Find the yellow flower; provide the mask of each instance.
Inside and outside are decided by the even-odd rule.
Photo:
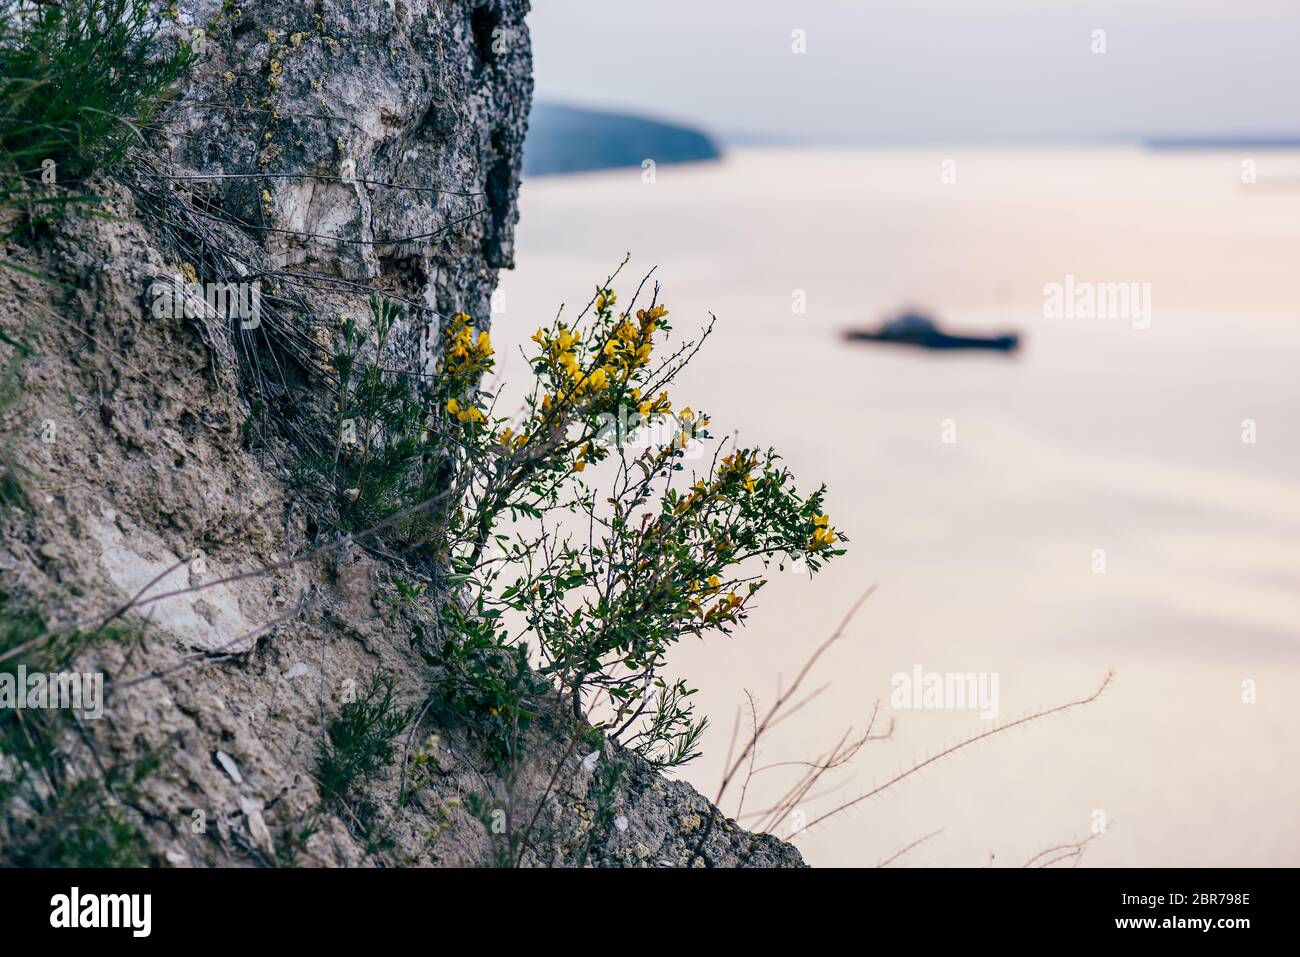
[[[460,422],[483,422],[485,418],[481,410],[471,405],[462,405],[455,399],[450,399],[446,406],[446,411]]]
[[[827,547],[834,543],[837,539],[836,533],[832,528],[826,527],[819,527],[814,530],[811,543],[811,548],[815,550]]]
[[[827,525],[830,517],[826,514],[814,514],[813,520],[815,527],[823,527]]]
[[[579,473],[585,470],[586,463],[584,459],[580,459],[574,463],[572,470],[573,472],[577,472]]]
[[[639,402],[638,409],[640,415],[645,416],[671,411],[671,403],[669,400],[667,392],[661,392],[657,399]],[[636,398],[638,393],[634,392],[632,397]]]

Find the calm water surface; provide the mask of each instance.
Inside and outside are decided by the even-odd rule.
[[[678,402],[709,410],[719,431],[737,430],[742,443],[776,446],[805,485],[828,482],[830,514],[852,540],[850,552],[815,580],[779,574],[741,635],[680,646],[672,664],[699,687],[701,707],[715,718],[703,758],[682,774],[711,797],[746,687],[768,702],[868,583],[880,587],[819,673],[827,690],[765,746],[762,763],[811,758],[865,719],[876,699],[897,722],[892,740],[873,744],[806,804],[809,818],[989,724],[973,711],[891,710],[890,676],[911,670],[997,672],[1003,720],[1087,695],[1112,668],[1117,680],[1098,703],[979,744],[794,840],[812,864],[872,865],[919,837],[943,829],[903,860],[916,865],[1019,864],[1045,847],[1088,836],[1101,811],[1109,824],[1084,861],[1112,865],[1300,865],[1300,288],[1300,155],[1058,150],[908,150],[738,152],[718,166],[662,167],[651,185],[636,170],[525,182],[515,272],[505,273],[493,332],[507,383],[527,375],[515,348],[563,302],[580,303],[628,250],[634,256],[621,290],[655,264],[679,334],[718,316],[717,332],[675,389]],[[1021,329],[1026,343],[1018,356],[925,353],[842,343],[839,332],[909,302],[935,310],[954,329]],[[1082,281],[1149,283],[1150,328],[1126,319],[1045,319],[1044,284]],[[745,807],[758,811],[782,792],[791,772],[773,769],[754,782]],[[1244,159],[1256,160],[1259,184],[1242,186]],[[1254,420],[1256,442],[1242,442],[1244,419]],[[1243,703],[1245,681],[1256,687],[1256,703]]]

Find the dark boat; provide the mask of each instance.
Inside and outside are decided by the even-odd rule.
[[[870,341],[903,344],[938,350],[951,349],[984,349],[1007,352],[1015,351],[1019,345],[1019,335],[1014,333],[992,336],[951,335],[940,330],[932,319],[925,315],[914,312],[907,312],[885,322],[876,331],[852,330],[845,332],[845,338],[854,341]]]

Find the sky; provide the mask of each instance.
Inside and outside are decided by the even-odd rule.
[[[631,111],[697,124],[721,136],[811,142],[1061,141],[1162,136],[1300,135],[1300,0],[652,0],[534,0],[529,22],[533,40],[537,100]]]

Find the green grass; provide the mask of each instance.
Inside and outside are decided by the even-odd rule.
[[[26,507],[29,501],[22,480],[28,471],[18,460],[5,419],[18,402],[22,395],[22,386],[18,373],[23,361],[32,354],[32,348],[20,337],[15,338],[0,328],[0,342],[11,348],[11,354],[0,366],[0,507]]]
[[[196,56],[188,45],[166,52],[144,0],[68,0],[58,5],[19,0],[0,9],[0,234],[15,234],[21,226],[4,225],[5,213],[20,209],[28,226],[97,201],[77,187],[86,177],[119,161],[132,142],[139,140],[173,85],[191,66]]]
[[[319,759],[317,779],[324,797],[349,802],[362,782],[392,763],[394,758],[394,741],[414,720],[413,711],[398,706],[393,677],[377,671],[356,700],[344,704],[338,716],[329,724]]]
[[[93,763],[84,751],[77,753],[79,737],[73,717],[62,710],[0,710],[0,866],[39,867],[141,867],[148,861],[148,847],[124,808],[139,784],[158,764],[152,756],[132,766],[116,764],[85,774]],[[37,642],[22,654],[0,664],[0,670],[15,674],[20,664],[31,671],[55,671],[67,668],[73,657],[91,641],[129,640],[133,633],[120,627],[92,633],[73,633]],[[0,653],[28,645],[48,633],[40,615],[14,607],[7,595],[0,593]]]

